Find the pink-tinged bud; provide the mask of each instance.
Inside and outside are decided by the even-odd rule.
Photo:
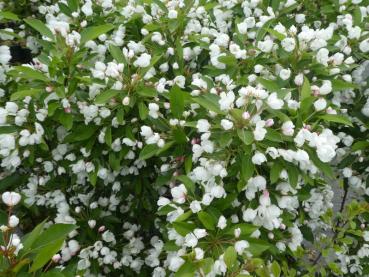
[[[269,191],[268,190],[264,190],[263,193],[264,198],[265,197],[269,197]]]
[[[286,229],[286,225],[282,223],[280,226],[281,231],[282,230],[285,230]]]
[[[274,125],[274,120],[272,119],[267,119],[265,123],[266,128],[267,127],[270,127]]]
[[[47,86],[46,89],[47,92],[50,93],[53,91],[53,87],[51,86]]]
[[[54,263],[58,263],[61,259],[61,258],[60,254],[55,254],[52,258],[52,260]]]
[[[250,115],[249,112],[245,112],[242,114],[242,118],[245,120],[246,120],[250,119]]]
[[[305,129],[310,131],[311,129],[311,125],[305,125],[304,127]]]
[[[103,225],[102,227],[101,225],[98,229],[99,234],[100,233],[105,231],[106,227]]]
[[[360,227],[361,229],[365,229],[366,225],[365,227],[365,224],[361,224]]]
[[[71,113],[71,108],[69,107],[65,107],[67,108],[64,108],[65,113]]]

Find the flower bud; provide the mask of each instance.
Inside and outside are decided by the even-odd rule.
[[[8,223],[9,227],[13,228],[16,227],[19,223],[19,218],[17,216],[13,215],[11,216],[10,217]]]
[[[2,195],[2,200],[7,206],[11,207],[16,205],[20,202],[21,198],[21,195],[19,193],[13,192],[4,192]]]

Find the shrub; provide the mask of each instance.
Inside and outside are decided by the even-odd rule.
[[[51,0],[16,4],[2,3],[0,39],[4,40],[0,48],[0,149],[2,174],[0,187],[4,204],[8,206],[8,213],[1,213],[3,239],[0,254],[1,276],[174,276],[343,276],[369,274],[368,187],[368,105],[369,0],[339,1],[327,0],[176,1]]]

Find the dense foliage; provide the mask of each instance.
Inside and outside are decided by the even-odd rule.
[[[151,276],[158,277],[225,276],[229,277],[266,276],[363,276],[369,273],[369,161],[368,157],[369,99],[369,0],[169,0],[26,0],[4,1],[0,3],[0,190],[2,197],[0,252],[0,276]]]

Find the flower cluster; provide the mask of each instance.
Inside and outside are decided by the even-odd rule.
[[[0,35],[0,144],[1,169],[0,186],[17,192],[3,192],[2,199],[10,210],[22,200],[18,207],[23,229],[32,233],[23,237],[15,233],[0,250],[9,257],[6,273],[69,273],[82,276],[256,276],[321,276],[364,275],[369,273],[369,176],[368,141],[369,93],[369,0],[338,1],[252,0],[173,1],[49,0],[27,3],[22,9],[6,2],[0,2]],[[18,227],[19,218],[10,213],[1,228],[3,233]],[[18,60],[16,54],[19,49],[33,55],[30,61]],[[47,253],[30,250],[32,245],[39,249],[53,248]],[[30,242],[33,233],[41,238]],[[30,252],[35,260],[23,258]]]

